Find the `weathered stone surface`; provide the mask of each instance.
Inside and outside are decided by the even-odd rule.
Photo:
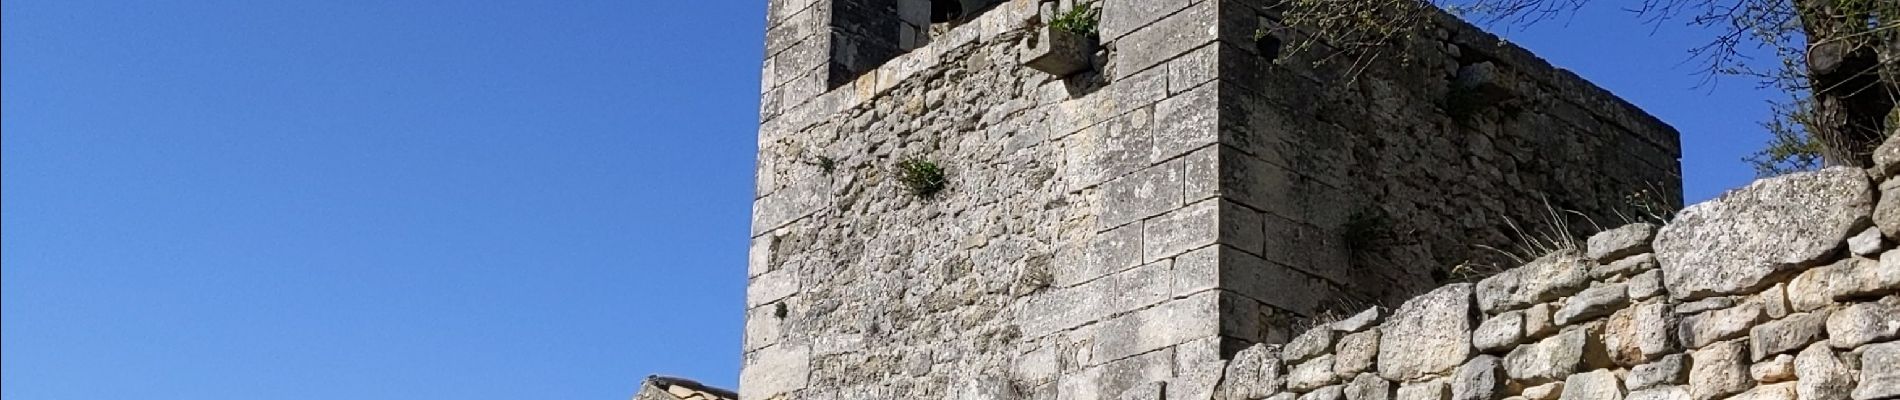
[[[1688,369],[1686,356],[1679,354],[1673,354],[1661,357],[1655,361],[1632,368],[1626,376],[1626,385],[1629,390],[1633,391],[1666,385],[1678,385],[1686,383]]]
[[[1476,287],[1478,304],[1483,311],[1494,314],[1552,300],[1575,293],[1585,288],[1588,283],[1589,265],[1595,265],[1575,252],[1566,250],[1552,253],[1535,260],[1524,266],[1506,271],[1480,281]]]
[[[1236,353],[1228,363],[1217,392],[1221,395],[1220,399],[1261,399],[1280,391],[1284,388],[1286,378],[1284,374],[1278,346],[1262,344],[1256,344]]]
[[[1556,381],[1525,388],[1522,392],[1522,397],[1531,400],[1555,400],[1560,397],[1565,387],[1565,383],[1561,381]]]
[[[1451,382],[1452,400],[1496,400],[1504,397],[1504,387],[1506,379],[1502,367],[1501,359],[1492,355],[1478,355],[1458,368]]]
[[[1866,223],[1873,211],[1874,189],[1865,174],[1854,168],[1836,167],[1813,172],[1798,173],[1760,180],[1710,201],[1691,206],[1681,211],[1671,223],[1660,230],[1654,245],[1670,295],[1680,301],[1717,295],[1740,293],[1763,286],[1771,276],[1824,262],[1827,255],[1841,247],[1843,240]]]
[[[1116,398],[1118,400],[1165,400],[1166,383],[1162,381],[1154,381],[1135,385],[1135,386],[1121,392]],[[1001,400],[1014,399],[1018,397],[998,397],[994,400]]]
[[[1526,339],[1540,339],[1557,332],[1557,325],[1553,322],[1554,307],[1547,303],[1540,303],[1524,309],[1524,326]]]
[[[1631,391],[1626,398],[1628,400],[1692,400],[1689,391],[1685,388],[1681,386],[1664,386],[1652,388]]]
[[[1642,253],[1636,255],[1599,265],[1592,269],[1591,274],[1593,278],[1601,280],[1617,276],[1624,276],[1658,269],[1658,264],[1653,253]]]
[[[1886,250],[1886,244],[1878,228],[1870,227],[1851,237],[1847,240],[1849,251],[1856,255],[1863,256],[1871,256]]]
[[[1756,381],[1763,384],[1783,382],[1795,379],[1795,356],[1787,354],[1779,354],[1767,360],[1758,362],[1750,366],[1750,377]]]
[[[1873,166],[1869,171],[1877,179],[1883,179],[1891,177],[1900,172],[1900,135],[1888,135],[1872,154]]]
[[[1589,237],[1586,243],[1586,257],[1605,263],[1618,260],[1632,255],[1649,252],[1650,244],[1659,226],[1647,223],[1635,223],[1601,232]]]
[[[1789,281],[1787,289],[1790,303],[1796,311],[1809,311],[1831,305],[1835,302],[1854,298],[1875,296],[1900,290],[1900,252],[1891,251],[1882,254],[1879,261],[1861,258],[1849,258],[1828,266],[1810,269]]]
[[[1746,349],[1741,342],[1729,341],[1714,344],[1692,353],[1689,384],[1693,400],[1711,400],[1742,392],[1754,384],[1749,376]]]
[[[1325,354],[1330,353],[1337,333],[1328,326],[1319,326],[1309,330],[1288,342],[1282,350],[1282,355],[1285,360],[1292,362],[1307,360]]]
[[[1375,373],[1363,373],[1358,375],[1347,384],[1343,390],[1346,400],[1391,400],[1393,388],[1392,383],[1381,378]]]
[[[1791,308],[1787,300],[1786,289],[1786,284],[1778,283],[1765,289],[1749,301],[1762,304],[1765,314],[1772,319],[1779,319],[1787,316],[1791,313]]]
[[[1390,380],[1409,380],[1428,374],[1445,373],[1458,366],[1472,351],[1469,333],[1472,327],[1472,286],[1468,284],[1452,284],[1414,298],[1396,309],[1388,320],[1381,327],[1383,332],[1378,359],[1378,368],[1381,375]]]
[[[1751,360],[1760,361],[1776,354],[1787,353],[1801,349],[1823,338],[1825,331],[1825,322],[1827,317],[1825,312],[1793,314],[1783,319],[1759,325],[1750,330],[1750,338]]]
[[[1675,313],[1680,314],[1695,314],[1709,311],[1729,308],[1739,304],[1734,297],[1713,297],[1693,301],[1678,303],[1675,307]]]
[[[1375,366],[1381,334],[1380,330],[1374,329],[1342,336],[1338,341],[1335,352],[1335,360],[1334,369],[1336,374],[1343,379],[1357,375],[1363,372],[1371,371]]]
[[[1872,342],[1900,338],[1900,314],[1894,308],[1882,303],[1860,303],[1835,311],[1829,315],[1826,324],[1829,344],[1836,348],[1845,349],[1857,347]]]
[[[1835,356],[1834,352],[1821,343],[1810,346],[1797,355],[1795,361],[1795,373],[1798,379],[1798,397],[1805,400],[1847,400],[1854,387],[1852,371]]]
[[[1853,400],[1873,400],[1900,397],[1900,342],[1887,342],[1865,346],[1861,359],[1861,371],[1858,384],[1852,394]]]
[[[1900,238],[1900,198],[1895,197],[1896,192],[1900,192],[1900,188],[1894,187],[1886,183],[1881,190],[1881,197],[1873,213],[1872,218],[1875,225],[1885,236],[1890,237]]]
[[[1358,332],[1377,325],[1384,320],[1386,310],[1382,307],[1375,306],[1347,318],[1332,323],[1332,329],[1345,333]]]
[[[1569,298],[1565,305],[1555,313],[1555,322],[1559,325],[1568,325],[1609,314],[1628,304],[1627,287],[1623,284],[1611,284],[1585,290]]]
[[[1678,333],[1684,344],[1691,348],[1699,348],[1718,341],[1740,337],[1756,324],[1765,321],[1767,317],[1760,304],[1750,303],[1734,307],[1685,317],[1680,321]]]
[[[1600,369],[1569,376],[1565,383],[1560,400],[1623,400],[1623,390],[1615,373],[1606,369]]]
[[[1730,398],[1734,400],[1796,400],[1797,391],[1794,383],[1784,383],[1782,384],[1762,385],[1736,395]]]
[[[1296,365],[1289,371],[1287,379],[1287,388],[1294,391],[1310,391],[1337,382],[1336,376],[1333,371],[1334,359],[1333,355],[1324,355]]]
[[[746,367],[742,371],[740,378],[741,389],[739,395],[743,398],[766,398],[805,387],[808,381],[809,371],[809,347],[780,344],[755,351],[745,359]]]
[[[1621,366],[1632,366],[1648,362],[1667,353],[1677,351],[1672,334],[1674,321],[1665,303],[1656,302],[1637,305],[1619,310],[1605,321],[1604,328],[1604,340],[1613,361]]]
[[[1344,400],[1343,385],[1333,385],[1316,389],[1301,395],[1296,399],[1300,400]]]
[[[1571,329],[1533,344],[1520,346],[1505,356],[1504,362],[1506,373],[1513,379],[1533,384],[1562,380],[1576,371],[1585,364],[1586,351],[1602,345],[1590,343],[1597,340],[1587,329]]]
[[[1525,331],[1523,311],[1509,311],[1492,317],[1479,324],[1472,336],[1473,345],[1481,352],[1497,352],[1509,350],[1524,340]]]
[[[1642,300],[1666,294],[1663,287],[1660,272],[1651,270],[1632,276],[1628,282],[1628,294],[1631,299],[1636,300]]]
[[[1448,400],[1451,394],[1449,385],[1441,378],[1427,381],[1406,383],[1399,387],[1396,393],[1395,400]]]

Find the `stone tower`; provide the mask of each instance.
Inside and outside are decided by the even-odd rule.
[[[1048,0],[771,0],[769,10],[740,396],[748,400],[944,398],[1090,399],[1112,397],[1146,382],[1167,382],[1169,398],[1192,397],[1222,360],[1250,343],[1286,341],[1294,328],[1336,311],[1407,298],[1480,268],[1513,266],[1504,256],[1530,236],[1611,225],[1680,205],[1677,131],[1609,93],[1467,24],[1440,16],[1433,31],[1393,46],[1393,52],[1359,68],[1314,60],[1324,51],[1281,51],[1299,33],[1282,28],[1267,0],[1101,0],[1097,46],[1072,46],[1043,22],[1073,5]],[[905,160],[931,162],[947,171],[944,190],[925,197],[898,180]]]

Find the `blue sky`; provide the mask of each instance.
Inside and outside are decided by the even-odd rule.
[[[222,0],[165,1],[11,0],[0,4],[0,267],[0,396],[9,399],[405,399],[624,398],[647,373],[684,375],[727,387],[736,384],[764,8],[760,1],[314,1]],[[1739,159],[1766,139],[1756,126],[1771,95],[1738,78],[1699,88],[1693,66],[1678,64],[1703,36],[1689,30],[1647,27],[1605,2],[1573,18],[1512,33],[1511,38],[1650,110],[1684,131],[1687,197],[1702,200],[1753,177]]]

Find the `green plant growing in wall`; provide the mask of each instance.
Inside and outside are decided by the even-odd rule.
[[[896,177],[911,193],[920,197],[929,198],[943,190],[947,182],[945,170],[934,162],[918,158],[914,158],[898,162]]]
[[[1056,30],[1083,35],[1095,35],[1098,31],[1100,16],[1100,11],[1093,6],[1094,2],[1079,2],[1073,7],[1055,16],[1049,23],[1050,27]]]

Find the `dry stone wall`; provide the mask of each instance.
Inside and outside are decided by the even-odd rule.
[[[1593,235],[1580,248],[1559,251],[1478,282],[1446,285],[1389,310],[1375,307],[1348,319],[1313,328],[1282,344],[1261,344],[1245,349],[1228,361],[1210,398],[1226,400],[1875,400],[1900,398],[1900,251],[1890,250],[1894,238],[1881,228],[1900,225],[1900,201],[1900,179],[1886,179],[1900,158],[1871,171],[1837,168],[1766,179],[1684,210],[1666,225],[1630,224]],[[1160,399],[1141,392],[1122,399]],[[1900,154],[1900,138],[1887,146]]]

